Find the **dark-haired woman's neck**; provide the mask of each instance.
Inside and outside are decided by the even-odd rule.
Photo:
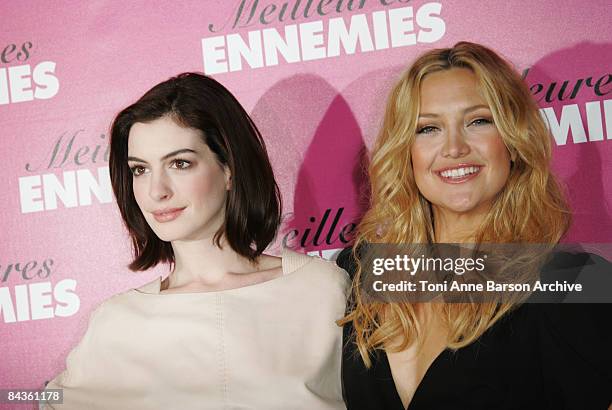
[[[175,266],[169,277],[166,291],[187,292],[202,292],[217,291],[247,286],[270,279],[281,274],[279,258],[264,256],[260,257],[256,264],[237,253],[226,243],[222,239],[220,247],[214,244],[212,237],[187,241],[172,241],[175,258]]]

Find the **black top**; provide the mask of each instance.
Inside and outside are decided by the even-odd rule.
[[[455,351],[445,349],[432,363],[415,392],[408,410],[445,409],[495,410],[500,409],[578,409],[582,410],[599,409],[606,410],[612,403],[612,304],[536,304],[526,303],[507,314],[472,344]],[[344,328],[342,371],[343,390],[348,410],[404,410],[395,387],[386,353],[381,349],[371,355],[373,366],[367,370],[350,336],[354,328],[349,323]],[[612,264],[599,257],[583,253],[556,258],[555,264],[576,267],[595,264],[604,272],[612,274]],[[350,256],[350,249],[345,249],[338,259],[338,265],[354,275],[355,266]]]

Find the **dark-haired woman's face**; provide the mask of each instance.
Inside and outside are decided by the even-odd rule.
[[[224,207],[230,183],[229,171],[218,163],[215,156],[204,142],[200,131],[190,128],[181,127],[167,116],[148,123],[136,123],[130,128],[128,144],[128,164],[133,174],[133,190],[136,201],[146,220],[157,236],[164,241],[196,240],[211,237],[224,223]]]
[[[494,198],[503,188],[508,178],[510,170],[510,155],[494,122],[491,112],[485,99],[480,93],[477,79],[473,72],[467,69],[456,68],[429,74],[423,79],[420,90],[420,114],[418,119],[416,139],[411,148],[412,164],[416,183],[421,193],[436,209],[459,214],[472,213],[483,214],[488,211]]]

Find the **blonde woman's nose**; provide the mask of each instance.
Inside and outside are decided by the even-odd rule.
[[[460,158],[469,154],[470,152],[470,147],[466,140],[462,127],[455,127],[448,130],[445,140],[441,153],[443,157],[452,158]]]

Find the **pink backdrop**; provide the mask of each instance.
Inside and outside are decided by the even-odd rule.
[[[167,272],[166,265],[140,275],[127,271],[131,251],[111,194],[107,170],[107,131],[114,114],[156,83],[183,71],[207,71],[230,89],[252,115],[264,135],[284,199],[285,228],[271,250],[276,253],[281,245],[323,252],[328,257],[352,237],[352,224],[363,210],[361,166],[374,139],[390,86],[415,56],[428,48],[449,46],[460,40],[476,41],[492,47],[511,60],[526,77],[554,133],[554,167],[568,188],[575,217],[569,241],[610,242],[612,238],[612,166],[611,37],[609,1],[601,0],[586,2],[576,0],[492,2],[475,1],[323,0],[237,0],[162,2],[139,1],[41,2],[32,0],[0,4],[3,21],[0,69],[1,163],[5,168],[0,261],[0,388],[36,388],[63,369],[66,355],[81,337],[91,311],[101,300]],[[275,65],[273,48],[280,40],[288,42]]]

